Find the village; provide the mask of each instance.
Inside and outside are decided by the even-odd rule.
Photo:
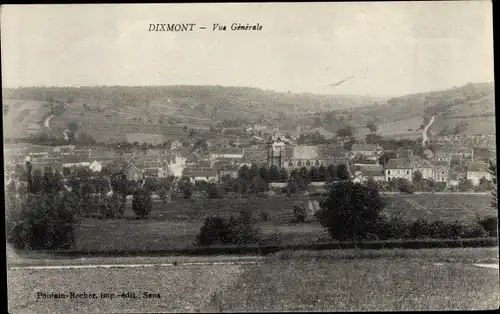
[[[450,137],[434,138],[431,143],[433,151],[426,149],[420,157],[410,148],[384,149],[378,144],[356,143],[346,150],[345,141],[340,139],[328,144],[297,144],[297,137],[292,138],[277,131],[267,136],[267,140],[257,143],[216,145],[207,139],[205,149],[200,149],[193,144],[174,139],[167,148],[117,148],[113,149],[87,145],[43,146],[33,147],[26,150],[10,150],[6,147],[6,156],[10,156],[5,173],[7,179],[24,171],[26,161],[30,162],[34,171],[47,172],[59,172],[65,180],[70,177],[76,177],[83,172],[92,177],[98,175],[109,177],[121,176],[132,182],[141,182],[146,179],[183,178],[195,186],[202,182],[220,184],[227,177],[234,179],[238,178],[241,169],[255,167],[279,172],[279,175],[264,178],[267,185],[264,190],[282,190],[287,188],[292,173],[301,169],[310,176],[309,190],[320,189],[328,180],[326,174],[331,173],[331,169],[343,164],[348,172],[348,178],[354,182],[365,182],[372,180],[383,186],[392,181],[403,179],[410,183],[423,180],[435,183],[443,191],[453,191],[464,185],[459,191],[467,191],[491,181],[488,162],[497,154],[487,143],[495,140],[488,137]]]

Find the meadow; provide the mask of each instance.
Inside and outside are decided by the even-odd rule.
[[[199,230],[207,216],[218,215],[225,217],[236,216],[243,210],[252,211],[259,220],[256,224],[269,244],[298,245],[323,242],[330,240],[325,228],[316,221],[303,224],[292,223],[294,205],[304,205],[308,198],[296,197],[292,198],[268,198],[200,199],[176,199],[166,203],[156,200],[149,220],[136,220],[130,203],[126,204],[125,218],[108,220],[93,218],[83,218],[76,227],[75,248],[81,251],[134,250],[142,251],[192,248]],[[490,207],[491,196],[487,195],[395,195],[388,197],[389,204],[382,214],[391,217],[397,217],[404,221],[414,221],[420,218],[429,221],[442,220],[446,222],[460,221],[466,223],[489,215],[497,216],[497,212]]]
[[[236,284],[221,293],[215,294],[212,305],[221,312],[292,311],[365,311],[446,310],[491,309],[498,308],[499,298],[498,270],[478,268],[464,261],[456,263],[433,263],[435,259],[422,256],[406,257],[355,258],[341,259],[334,256],[322,258],[312,258],[307,255],[293,258],[267,258],[264,263],[246,269],[240,276]],[[452,255],[459,258],[460,252],[450,250]]]

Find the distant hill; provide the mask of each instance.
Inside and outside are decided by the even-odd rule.
[[[8,137],[16,137],[37,131],[27,131],[28,124],[41,124],[40,131],[44,130],[43,123],[46,118],[51,115],[51,107],[58,106],[57,114],[50,120],[51,132],[59,136],[69,122],[74,121],[79,122],[80,130],[107,141],[123,140],[127,132],[136,133],[162,133],[161,128],[169,132],[175,127],[181,127],[185,124],[206,128],[224,120],[237,119],[242,127],[260,121],[271,121],[306,115],[313,113],[346,109],[372,104],[375,99],[348,95],[348,96],[283,93],[247,87],[201,86],[94,86],[90,87],[31,87],[11,89],[3,89],[3,99],[5,118],[7,122],[4,126],[4,134]],[[25,117],[27,111],[21,112],[18,108],[29,108],[30,116]]]
[[[399,134],[409,132],[410,128],[413,132],[420,122],[426,124],[432,116],[436,116],[436,120],[430,129],[431,134],[466,134],[470,135],[481,134],[495,134],[495,110],[494,87],[493,83],[469,83],[465,85],[444,90],[408,95],[392,98],[385,102],[374,105],[351,109],[352,118],[358,125],[363,126],[371,119],[379,126],[379,130],[383,130],[388,134]]]

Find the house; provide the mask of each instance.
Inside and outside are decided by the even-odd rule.
[[[384,170],[382,166],[378,165],[374,166],[356,165],[354,167],[354,172],[353,176],[354,176],[353,182],[365,182],[369,180],[371,178],[376,181],[384,181],[385,179]]]
[[[144,178],[158,178],[159,176],[159,169],[157,168],[148,168],[150,169],[145,169],[143,173],[144,174]]]
[[[66,145],[62,146],[58,146],[53,149],[53,152],[56,152],[60,154],[61,155],[69,155],[73,154],[73,152],[76,147],[75,145]]]
[[[261,148],[257,147],[258,148],[244,148],[243,151],[243,158],[250,161],[266,161],[267,159],[266,149]]]
[[[489,167],[489,165],[485,163],[481,162],[476,162],[469,164],[467,167],[467,177],[466,175],[467,180],[471,180],[472,184],[474,185],[478,185],[481,179],[484,178],[487,180],[491,180],[492,178],[490,172],[488,171]]]
[[[94,160],[90,163],[89,168],[92,172],[100,172],[102,170],[103,166],[100,161]]]
[[[354,156],[359,155],[363,155],[369,157],[378,157],[383,151],[382,147],[377,144],[357,143],[352,146],[351,150],[351,154]]]
[[[244,153],[242,149],[238,148],[234,148],[230,147],[232,148],[226,148],[222,150],[215,152],[211,153],[210,158],[212,160],[214,160],[222,158],[228,158],[239,159],[243,158]]]
[[[74,155],[63,155],[61,159],[62,164],[64,168],[79,167],[89,167],[91,162],[90,162],[88,158]]]
[[[28,152],[28,156],[29,156],[32,158],[37,158],[48,157],[48,156],[50,149],[50,148],[43,146],[39,147],[31,147]]]
[[[166,161],[167,163],[167,172],[171,175],[177,177],[183,176],[182,175],[183,171],[186,166],[187,157],[182,157],[178,155],[172,155],[174,156],[169,156]]]
[[[419,171],[422,175],[422,179],[431,179],[434,181],[447,183],[449,179],[449,163],[445,161],[435,161],[421,160],[414,163],[414,171]]]
[[[437,150],[434,157],[434,160],[443,161],[449,161],[453,158],[451,157],[456,157],[460,159],[460,160],[467,159],[473,159],[474,157],[474,150],[475,149],[461,146],[453,146],[445,145]]]
[[[401,147],[401,148],[396,149],[395,153],[396,153],[397,158],[409,158],[413,156],[413,152],[412,149],[404,148]]]
[[[345,161],[348,155],[348,151],[330,144],[318,145],[297,145],[293,146],[289,145],[282,145],[278,143],[274,143],[268,151],[269,155],[269,165],[276,165],[291,171],[298,168],[304,167],[309,168],[322,166],[326,167],[332,164],[337,164]]]
[[[178,140],[174,140],[173,142],[172,140],[171,147],[170,145],[171,150],[175,150],[181,148],[183,146],[182,142]]]
[[[73,154],[75,155],[87,157],[91,158],[90,157],[92,153],[92,151],[89,147],[83,146],[75,146],[73,150]]]
[[[194,169],[184,169],[182,176],[185,177],[189,178],[190,182],[194,184],[197,182],[203,182],[201,181],[216,183],[218,179],[218,175],[217,174],[214,170],[210,169],[192,168]]]
[[[218,167],[218,173],[220,177],[228,175],[233,178],[237,178],[238,176],[238,171],[240,168],[240,166],[239,165],[227,164],[223,164]]]
[[[35,170],[39,170],[45,173],[49,171],[53,172],[58,171],[62,173],[63,169],[60,158],[51,158],[45,157],[47,158],[40,158],[32,159],[31,163],[32,165],[32,169]]]
[[[389,181],[396,178],[403,178],[412,181],[413,173],[414,169],[412,160],[408,158],[397,158],[395,159],[390,159],[387,163],[384,170],[385,180]]]

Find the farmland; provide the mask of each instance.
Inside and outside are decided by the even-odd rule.
[[[473,263],[498,262],[498,249],[473,249],[393,250],[362,251],[356,250],[312,252],[306,251],[285,252],[258,258],[249,257],[255,264],[197,265],[181,265],[192,260],[186,257],[108,258],[99,258],[64,260],[38,260],[37,264],[58,265],[62,263],[76,267],[73,269],[7,269],[9,312],[38,313],[65,313],[77,311],[89,313],[106,312],[230,312],[289,311],[357,311],[491,309],[498,308],[498,270],[475,267]],[[114,299],[36,299],[36,291],[49,292],[46,287],[58,287],[56,292],[119,293],[131,291],[142,297],[142,291],[160,294],[162,298]],[[223,262],[226,257],[213,256],[195,259],[200,262]],[[119,263],[125,267],[117,268],[85,268],[90,263],[96,265],[106,265]],[[179,266],[161,267],[162,263],[174,261],[180,261]],[[146,262],[155,267],[126,267]]]
[[[206,216],[219,214],[224,217],[236,216],[242,210],[248,210],[255,213],[260,220],[257,225],[269,243],[278,244],[304,244],[330,240],[326,231],[319,223],[314,221],[307,224],[295,224],[291,222],[294,204],[304,205],[308,198],[296,197],[297,198],[243,199],[210,199],[194,200],[179,199],[165,204],[156,200],[149,220],[136,220],[129,203],[125,212],[125,219],[103,220],[92,218],[83,219],[76,229],[76,248],[83,251],[130,250],[157,250],[187,248],[192,247],[199,230]],[[420,218],[430,221],[439,220],[450,222],[458,221],[467,222],[475,220],[477,214],[481,219],[488,215],[497,216],[497,212],[490,207],[491,196],[487,195],[397,195],[388,197],[388,205],[383,214],[391,217],[398,217],[406,221],[413,221]],[[266,213],[268,218],[262,219],[262,213]]]

